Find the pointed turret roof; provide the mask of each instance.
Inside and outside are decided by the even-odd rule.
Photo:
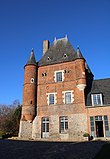
[[[36,61],[34,53],[34,49],[32,49],[31,54],[26,64],[27,65],[36,65],[37,64]]]
[[[75,58],[77,59],[78,58],[83,58],[84,60],[84,58],[80,50],[79,46],[78,45]]]

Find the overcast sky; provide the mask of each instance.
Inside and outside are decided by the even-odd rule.
[[[110,0],[45,0],[0,0],[0,104],[11,104],[16,98],[22,103],[23,80],[24,76],[24,66],[28,59],[30,55],[31,49],[34,48],[36,60],[38,61],[42,56],[42,40],[48,39],[52,45],[55,36],[57,38],[62,38],[67,34],[70,42],[75,50],[79,44],[82,53],[89,65],[94,75],[94,79],[109,78],[110,76]]]

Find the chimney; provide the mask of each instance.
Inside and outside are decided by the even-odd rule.
[[[44,40],[43,43],[43,56],[49,48],[49,41],[48,40]]]

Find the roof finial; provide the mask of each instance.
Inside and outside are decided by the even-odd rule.
[[[54,39],[54,45],[56,45],[57,41],[56,36]]]
[[[54,40],[56,43],[57,40],[55,36]]]
[[[80,45],[77,45],[77,49],[80,49],[79,46]]]
[[[34,52],[34,48],[32,48],[31,52]]]
[[[68,39],[68,37],[66,33],[65,38],[67,41]]]

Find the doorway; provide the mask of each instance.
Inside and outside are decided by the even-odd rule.
[[[96,136],[99,137],[104,137],[103,126],[103,121],[96,121]]]

